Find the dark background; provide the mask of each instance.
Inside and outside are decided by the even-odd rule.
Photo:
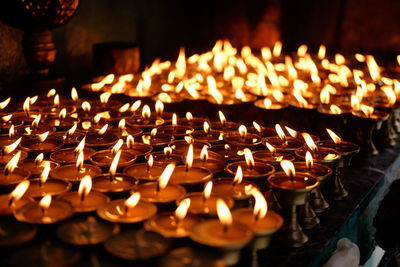
[[[285,0],[253,1],[228,1],[194,0],[188,1],[138,0],[81,0],[80,5],[74,17],[66,24],[53,30],[54,41],[58,50],[56,60],[52,69],[52,74],[65,76],[72,81],[82,81],[92,76],[92,45],[99,42],[122,41],[139,43],[141,47],[142,66],[149,64],[157,57],[174,60],[177,56],[179,47],[185,45],[188,54],[205,51],[211,48],[217,39],[227,38],[236,46],[250,45],[254,49],[267,45],[272,46],[276,40],[282,39],[285,51],[295,51],[300,44],[306,43],[314,52],[321,43],[327,45],[328,52],[339,51],[346,53],[360,52],[384,55],[394,55],[400,51],[400,0],[305,0],[299,1]],[[11,27],[0,21],[0,88],[5,87],[29,71],[22,54],[22,31]]]

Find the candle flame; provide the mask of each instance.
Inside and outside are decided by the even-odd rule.
[[[282,42],[278,41],[274,44],[272,55],[273,54],[274,57],[279,57],[281,55],[282,47]]]
[[[175,217],[178,222],[183,220],[186,216],[191,202],[190,198],[184,198],[179,204],[177,208],[174,213]]]
[[[179,79],[183,78],[185,74],[186,70],[186,65],[185,48],[183,47],[181,47],[179,51],[179,55],[175,65],[176,69],[175,70],[175,76]]]
[[[98,132],[99,135],[103,135],[107,130],[108,128],[108,124],[105,124]]]
[[[60,100],[59,99],[59,95],[57,95],[59,94],[55,95],[54,100],[53,99],[54,106],[58,107],[59,105]]]
[[[127,103],[123,105],[117,110],[121,113],[123,113],[127,112],[130,106],[130,105],[131,104]]]
[[[88,130],[92,125],[93,124],[89,121],[83,121],[81,124],[83,129],[86,130]]]
[[[162,101],[161,100],[157,100],[155,106],[156,114],[159,116],[161,116],[164,110],[164,105]]]
[[[50,207],[52,199],[52,196],[50,194],[46,194],[39,202],[39,206],[44,210],[42,211],[45,211]]]
[[[318,52],[318,59],[322,60],[323,59],[325,58],[326,53],[326,49],[325,45],[320,45]]]
[[[150,155],[148,159],[147,164],[148,168],[151,168],[153,166],[154,160],[152,155]]]
[[[240,125],[239,130],[238,128],[239,133],[242,138],[245,138],[247,134],[247,129],[244,125]]]
[[[210,134],[210,126],[208,122],[206,121],[204,121],[203,125],[203,129],[206,134]]]
[[[74,102],[77,102],[79,98],[77,91],[75,87],[72,87],[71,92],[71,97]]]
[[[152,136],[150,137],[155,137],[157,134],[157,129],[155,128],[154,127],[151,131],[150,135]]]
[[[132,135],[128,135],[126,139],[127,148],[130,149],[132,149],[134,145],[134,139]]]
[[[132,104],[131,109],[132,110],[130,111],[135,112],[140,108],[141,104],[141,100],[137,100]]]
[[[37,101],[38,97],[39,96],[33,96],[35,97],[31,97],[30,100],[30,105],[32,105]]]
[[[170,156],[172,153],[172,148],[170,147],[165,147],[163,151],[165,156],[168,158],[170,158]]]
[[[388,104],[391,106],[393,106],[396,102],[396,95],[392,88],[392,86],[382,86],[381,89],[385,94],[388,100]]]
[[[177,126],[177,117],[176,113],[173,113],[172,120],[172,126],[175,127]]]
[[[47,162],[43,165],[45,165],[43,170],[40,176],[40,180],[41,184],[44,184],[47,180],[49,175],[50,169],[50,164],[51,163]]]
[[[251,150],[247,148],[244,148],[244,153],[245,159],[247,166],[251,169],[253,169],[255,164],[253,156]]]
[[[28,114],[29,114],[30,108],[30,97],[27,97],[24,102],[23,105],[23,111]]]
[[[282,160],[280,163],[281,166],[286,175],[290,177],[295,175],[295,168],[293,163],[287,160]]]
[[[193,144],[194,140],[191,136],[185,136],[184,139],[188,144]]]
[[[86,175],[81,181],[79,185],[78,191],[78,195],[79,195],[82,201],[83,201],[86,196],[90,193],[92,186],[92,178],[88,175]]]
[[[242,182],[243,178],[243,174],[242,167],[239,165],[236,171],[235,176],[233,181],[234,185],[240,184]]]
[[[370,75],[373,81],[379,81],[379,80],[381,77],[380,73],[380,69],[377,63],[372,55],[367,55],[366,57],[366,61],[368,69],[370,73]]]
[[[361,105],[360,107],[362,111],[368,118],[371,117],[371,116],[374,112],[374,107],[362,104]]]
[[[91,106],[89,102],[85,101],[81,104],[82,109],[86,112],[90,112],[91,108]]]
[[[264,108],[269,109],[272,107],[272,103],[271,99],[267,98],[266,97],[263,101]]]
[[[193,162],[193,144],[190,144],[187,152],[186,161],[186,168],[187,172],[192,166]]]
[[[308,48],[307,45],[303,44],[299,46],[297,51],[297,55],[300,57],[304,57],[307,52]]]
[[[0,109],[4,109],[10,102],[11,101],[11,97],[8,97],[7,99],[1,102],[0,103]]]
[[[8,114],[10,115],[3,116],[2,119],[4,122],[9,122],[13,115],[12,114]]]
[[[105,92],[101,94],[100,97],[100,102],[103,104],[107,104],[109,100],[110,96],[111,98],[112,93],[108,92]]]
[[[36,166],[40,165],[43,161],[44,157],[44,155],[45,154],[41,153],[35,158],[34,162]]]
[[[323,89],[322,91],[321,89],[320,96],[320,100],[322,104],[329,104],[330,100],[330,92],[327,90]]]
[[[158,186],[160,190],[162,190],[166,187],[173,172],[175,168],[175,164],[173,163],[169,163],[171,164],[168,164],[161,175],[158,180]]]
[[[276,124],[275,126],[275,130],[278,135],[282,141],[286,141],[286,137],[284,133],[284,132],[279,124]]]
[[[286,131],[287,130],[291,137],[296,138],[298,133],[296,130],[292,129],[287,126],[285,126]]]
[[[151,115],[150,107],[148,105],[144,105],[142,111],[142,117],[146,119],[150,119]]]
[[[37,127],[41,119],[41,115],[39,114],[32,122],[32,127]]]
[[[222,104],[223,102],[223,97],[219,90],[217,89],[217,85],[214,77],[212,76],[207,76],[208,92],[215,100],[217,103],[218,104]]]
[[[342,112],[341,108],[336,105],[332,104],[331,106],[330,104],[330,111],[334,114],[341,114]]]
[[[305,157],[306,165],[308,169],[312,169],[313,167],[313,158],[310,152],[308,151],[307,150]]]
[[[14,125],[11,125],[10,129],[9,130],[9,134],[8,135],[11,140],[13,138],[15,134]]]
[[[76,148],[75,147],[74,153],[78,153],[82,152],[85,146],[85,143],[86,135],[80,142]]]
[[[220,121],[223,127],[224,127],[227,121],[226,118],[222,112],[223,111],[218,111]]]
[[[5,171],[6,175],[13,172],[17,166],[21,155],[21,151],[18,151],[6,165],[5,167]]]
[[[67,112],[66,108],[62,108],[59,114],[59,118],[61,119],[65,119],[66,118],[66,114]]]
[[[38,137],[39,142],[43,143],[45,141],[49,134],[49,131],[46,132],[42,134],[37,135]]]
[[[272,146],[272,145],[267,142],[265,142],[265,144],[267,148],[271,153],[275,153],[276,152],[276,148]]]
[[[360,101],[358,97],[356,95],[352,95],[351,98],[351,106],[353,110],[357,111],[361,109],[360,105]]]
[[[54,89],[50,89],[47,94],[46,96],[49,98],[55,95],[56,94],[56,90]]]
[[[83,151],[79,151],[79,153],[77,159],[76,166],[79,173],[82,169],[84,162],[84,155]]]
[[[191,112],[187,112],[186,114],[186,118],[188,121],[192,121],[193,120],[193,116]]]
[[[201,151],[200,156],[200,157],[203,162],[206,162],[208,159],[208,152],[207,145],[204,145]]]
[[[9,145],[4,146],[3,150],[5,154],[9,154],[15,150],[18,146],[20,143],[22,139],[22,138],[21,136],[18,140],[13,143]]]
[[[121,150],[117,152],[114,157],[110,166],[109,171],[109,172],[112,177],[115,176],[117,169],[120,158],[122,152]]]
[[[302,135],[307,145],[312,151],[316,151],[317,149],[317,147],[312,138],[310,134],[306,133],[302,133]]]
[[[262,132],[262,128],[261,127],[257,122],[253,121],[253,126],[261,135]]]
[[[116,152],[120,151],[124,142],[123,143],[123,139],[119,139],[116,144],[112,147],[112,150],[111,148],[112,155],[115,155]]]
[[[209,199],[211,195],[212,191],[213,183],[212,181],[208,181],[205,185],[203,192],[203,200],[205,201]]]
[[[335,144],[339,144],[341,142],[341,138],[337,135],[331,130],[327,128],[326,130],[330,136],[332,140],[333,140]]]
[[[229,208],[225,202],[225,201],[221,199],[217,199],[217,214],[219,219],[221,223],[224,227],[230,226],[232,223],[232,216]]]
[[[125,128],[125,126],[126,122],[125,119],[121,119],[119,122],[118,127],[122,132]]]
[[[10,194],[9,196],[10,200],[15,202],[21,199],[26,192],[30,185],[30,181],[29,180],[25,180],[21,182],[20,182]]]
[[[124,205],[127,209],[131,209],[133,208],[139,203],[141,196],[140,192],[134,192],[126,201],[125,199]]]

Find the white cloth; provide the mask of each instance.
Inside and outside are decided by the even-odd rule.
[[[345,238],[341,238],[337,243],[337,248],[332,254],[330,258],[323,266],[324,267],[357,267],[359,266],[360,258],[360,252],[358,246],[354,243],[352,243],[349,239]]]

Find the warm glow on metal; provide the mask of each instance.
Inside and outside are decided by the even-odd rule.
[[[311,149],[314,153],[315,152],[317,151],[317,147],[312,138],[310,134],[306,133],[302,133],[302,135],[306,143],[306,144],[310,150]]]
[[[79,197],[80,195],[81,201],[84,201],[84,198],[90,193],[92,186],[92,178],[88,175],[86,175],[81,181],[79,185],[78,192]]]
[[[43,143],[45,141],[49,134],[49,131],[46,132],[42,134],[39,134],[37,135],[39,142]]]
[[[158,180],[158,187],[161,191],[162,190],[166,187],[171,176],[175,168],[175,164],[173,163],[169,163],[165,168],[163,172],[160,176]]]
[[[5,170],[5,174],[8,175],[8,174],[13,172],[17,166],[21,155],[21,151],[18,151],[6,165],[4,168]]]
[[[217,214],[220,221],[223,226],[226,227],[230,226],[232,223],[232,216],[229,208],[225,202],[225,201],[221,199],[217,199]]]
[[[280,163],[281,166],[286,175],[289,177],[295,176],[295,169],[294,164],[290,161],[286,160],[282,160]]]

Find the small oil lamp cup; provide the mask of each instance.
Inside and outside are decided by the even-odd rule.
[[[13,143],[18,140],[20,136],[14,135],[16,136],[10,137],[9,136],[7,132],[7,135],[0,135],[0,145],[1,147],[9,145]]]
[[[26,193],[25,192],[26,196],[34,198],[41,198],[45,196],[47,194],[54,196],[60,195],[64,193],[69,191],[72,187],[72,184],[69,182],[57,179],[47,179],[46,183],[41,183],[39,178],[36,179],[32,179],[30,180],[31,182],[29,187]]]
[[[96,124],[91,121],[92,119],[85,120],[81,118],[82,122],[78,124],[77,131],[87,134],[88,133],[94,133],[96,132],[105,126],[106,125],[101,123],[97,124]],[[108,130],[106,131],[110,131],[114,127],[110,124],[108,124]],[[87,123],[89,124],[84,126],[81,124],[85,124]],[[90,121],[90,125],[89,123]]]
[[[341,113],[337,114],[332,112],[330,104],[323,104],[318,107],[318,111],[320,114],[321,119],[320,122],[320,129],[317,129],[321,131],[322,131],[327,128],[329,128],[335,132],[335,133],[339,133],[342,136],[346,135],[345,134],[345,130],[349,121],[351,117],[351,106],[347,105],[343,105],[337,104],[341,111]]]
[[[118,100],[113,99],[109,99],[106,103],[103,103],[99,100],[94,100],[89,102],[91,106],[92,110],[98,112],[108,110],[116,110],[122,106],[122,103]]]
[[[127,208],[125,211],[125,199],[116,199],[105,205],[104,205],[97,210],[97,215],[101,218],[108,221],[115,223],[138,223],[146,220],[154,216],[157,212],[157,206],[152,203],[143,201],[139,201],[136,206],[132,208]]]
[[[156,116],[157,115],[151,115],[151,117],[147,119],[142,117],[141,115],[136,115],[126,120],[126,125],[134,127],[139,128],[146,132],[147,131],[151,131],[152,129],[162,125],[166,123],[164,119]]]
[[[378,136],[384,135],[383,136],[383,138],[379,138],[379,141],[383,141],[383,146],[388,146],[393,147],[397,144],[396,140],[398,136],[394,127],[395,124],[394,115],[396,109],[399,109],[399,107],[391,106],[382,103],[378,103],[375,107],[376,109],[380,110],[389,114],[389,116],[387,120],[383,121],[383,123],[380,131],[381,135]]]
[[[79,182],[87,175],[91,176],[89,177],[94,177],[100,175],[102,171],[101,170],[98,166],[96,166],[89,164],[83,164],[81,169],[79,171],[77,168],[75,164],[68,164],[52,169],[50,172],[50,176],[56,179],[59,179],[68,181],[74,183]]]
[[[44,169],[45,164],[50,164],[50,169],[52,169],[60,166],[60,164],[54,161],[45,160],[41,163],[37,164],[34,159],[30,159],[26,160],[23,160],[20,164],[19,162],[19,167],[20,167],[27,170],[31,172],[31,178],[35,178],[40,176],[42,173]]]
[[[180,163],[181,163],[182,157],[182,155],[179,155],[175,153],[171,153],[171,154],[167,156],[163,151],[157,151],[159,152],[154,152],[150,154],[153,156],[154,164],[156,164],[164,167],[170,163],[175,163],[176,165]],[[149,155],[146,155],[145,158],[147,160],[149,159]]]
[[[322,164],[314,163],[312,168],[308,168],[305,162],[295,162],[294,164],[296,171],[309,174],[319,179],[320,183],[318,187],[311,191],[306,203],[302,209],[302,212],[300,216],[301,220],[301,224],[302,228],[307,229],[311,229],[318,225],[320,221],[315,212],[323,212],[329,208],[329,204],[325,200],[320,190],[322,186],[326,181],[332,174],[332,169]],[[314,206],[316,206],[316,210],[314,210]]]
[[[254,151],[252,152],[254,160],[258,162],[262,162],[267,163],[274,166],[276,170],[277,169],[280,169],[280,161],[285,160],[291,161],[292,162],[296,159],[294,158],[296,157],[291,154],[286,153],[282,152],[277,152],[273,153],[268,151],[262,150],[259,151]]]
[[[84,134],[81,132],[75,131],[72,135],[66,136],[66,132],[56,132],[51,134],[48,138],[56,139],[62,141],[64,145],[64,147],[75,147],[77,146],[79,142],[78,142],[77,138],[83,138]]]
[[[75,212],[83,213],[90,212],[94,211],[100,208],[110,202],[110,198],[102,193],[94,191],[88,192],[90,193],[83,198],[79,195],[77,191],[71,191],[60,195],[57,199],[59,199],[68,202],[72,205]]]
[[[23,121],[10,121],[6,122],[0,122],[0,137],[6,138],[9,137],[9,132],[12,125],[14,125],[14,130],[16,130],[16,132],[21,132],[24,130]],[[8,115],[3,115],[6,116]]]
[[[144,224],[144,229],[151,231],[156,232],[160,234],[166,238],[183,238],[188,237],[192,228],[198,223],[203,220],[200,217],[192,214],[188,214],[180,221],[177,220],[173,212],[163,212],[158,214],[154,217],[148,220]]]
[[[96,152],[90,156],[89,157],[90,162],[94,165],[98,166],[104,170],[108,170],[115,156],[111,149],[107,150],[101,150]],[[121,150],[120,158],[119,159],[117,168],[120,169],[134,163],[136,159],[136,155],[132,153],[127,150]]]
[[[251,127],[249,127],[248,130],[249,133],[257,134],[261,137],[263,138],[266,137],[272,137],[277,136],[275,129],[268,127],[260,126],[261,128],[261,133],[253,126]]]
[[[57,162],[60,164],[73,164],[77,161],[79,153],[75,153],[75,148],[64,148],[66,149],[61,149],[54,152],[50,154],[50,158],[52,161]],[[86,147],[83,149],[84,161],[90,160],[89,159],[89,157],[97,151],[91,148]]]
[[[34,156],[35,156],[41,153],[48,154],[49,154],[54,151],[59,150],[63,146],[63,142],[59,140],[51,138],[47,138],[42,142],[40,142],[37,138],[33,137],[34,138],[26,138],[21,141],[20,145],[21,149],[25,151]]]
[[[157,127],[157,131],[163,134],[169,135],[174,137],[174,139],[181,139],[185,136],[190,134],[195,130],[191,127],[182,125],[171,126],[173,125],[165,125]]]
[[[368,117],[361,111],[353,111],[352,113],[357,127],[355,127],[357,130],[356,135],[357,143],[360,144],[360,153],[364,154],[368,156],[374,156],[380,154],[376,147],[373,141],[374,132],[380,129],[382,125],[383,121],[387,120],[389,118],[389,114],[385,112],[375,109],[373,114]]]
[[[166,164],[161,164],[155,163],[153,166],[149,167],[147,163],[138,163],[125,167],[123,170],[123,174],[133,177],[141,182],[149,182],[156,181],[160,176],[165,168]]]
[[[7,189],[11,186],[13,186],[19,183],[24,180],[28,179],[31,175],[30,171],[24,169],[19,167],[17,167],[12,171],[14,172],[7,172],[5,168],[4,167],[0,167],[0,187],[3,187],[3,189]]]
[[[177,140],[172,142],[168,145],[173,149],[173,153],[176,153],[177,155],[181,155],[187,152],[189,147],[189,144],[185,141],[187,140]],[[206,145],[208,149],[212,146],[209,143],[200,141],[196,141],[192,142],[194,153],[197,153],[197,151],[201,151],[201,149]]]
[[[121,173],[117,173],[111,177],[110,174],[96,175],[98,176],[93,177],[92,182],[92,190],[100,192],[110,195],[122,195],[137,187],[138,180],[131,176],[126,174]]]
[[[243,248],[250,243],[254,236],[253,231],[248,226],[234,221],[225,232],[224,227],[218,220],[206,220],[206,221],[199,223],[192,228],[189,238],[197,243],[207,247],[213,250],[218,250],[224,261],[227,266],[231,266],[237,264],[240,259],[240,253]]]
[[[107,252],[114,256],[125,260],[142,262],[146,260],[156,259],[167,252],[170,246],[170,241],[158,233],[146,231],[142,228],[138,229],[132,229],[120,232],[120,233],[110,238],[104,243],[104,247]]]
[[[236,147],[239,149],[250,148],[254,148],[261,144],[262,140],[258,134],[248,133],[247,132],[246,136],[242,136],[237,132],[228,132],[223,136],[223,140],[232,147]]]
[[[277,232],[281,228],[283,224],[283,218],[279,214],[272,211],[268,211],[266,217],[256,220],[255,219],[253,213],[253,209],[247,208],[243,208],[232,211],[233,220],[248,226],[254,233],[254,238],[251,245],[252,251],[255,252],[259,250],[267,248],[270,244],[271,239],[273,234]]]
[[[242,150],[239,150],[238,148],[232,147],[234,148],[229,147],[227,150],[224,144],[218,144],[212,146],[209,151],[212,151],[217,153],[224,157],[229,162],[241,161],[245,160],[244,154]]]
[[[55,132],[56,130],[56,128],[52,126],[39,124],[41,125],[39,125],[35,127],[30,126],[30,125],[25,127],[19,128],[17,130],[17,134],[24,135],[34,136],[42,134],[46,132],[48,132],[51,134]],[[29,127],[31,130],[31,134],[27,134],[29,133],[24,129],[27,127]]]
[[[221,260],[217,254],[217,251],[213,251],[201,250],[197,247],[195,248],[191,246],[183,246],[185,247],[180,247],[172,250],[167,254],[161,258],[160,262],[160,266],[166,267],[170,267],[185,266],[187,262],[195,263],[199,266],[224,266],[225,264],[222,259]]]
[[[208,120],[207,118],[194,117],[190,120],[188,120],[185,118],[179,120],[179,125],[186,126],[193,128],[195,130],[201,130],[203,129],[203,125],[205,121],[209,121]]]
[[[140,128],[127,126],[122,131],[116,124],[116,127],[114,127],[108,131],[108,134],[119,136],[121,138],[128,136],[126,135],[131,135],[132,137],[136,137],[142,134],[143,132],[142,128],[141,130]]]
[[[224,171],[227,164],[227,160],[222,156],[219,154],[212,151],[208,151],[208,159],[206,160],[201,158],[200,151],[196,150],[194,154],[193,163],[192,167],[204,168],[208,170],[214,175],[220,173]],[[186,162],[187,153],[182,154],[182,162]]]
[[[254,106],[256,107],[258,117],[256,118],[261,120],[262,124],[267,125],[274,125],[277,123],[281,122],[282,118],[282,114],[286,114],[288,105],[287,103],[272,103],[271,107],[266,108],[264,104],[264,99],[260,99],[254,102]]]
[[[346,141],[342,141],[337,145],[331,140],[323,140],[318,143],[323,146],[331,148],[336,150],[341,153],[341,157],[339,161],[335,170],[333,189],[334,187],[333,196],[334,200],[340,200],[347,196],[347,192],[344,188],[341,182],[345,178],[345,174],[351,163],[353,156],[360,151],[360,147],[356,144]]]
[[[14,211],[14,216],[18,221],[30,223],[35,224],[52,224],[61,221],[65,220],[73,216],[74,212],[73,207],[67,202],[59,200],[52,200],[52,201],[48,209],[44,211],[40,206],[38,201],[33,202],[29,203]]]
[[[285,207],[285,217],[280,238],[283,243],[291,247],[301,247],[308,241],[308,237],[304,233],[298,222],[297,211],[296,207],[300,205],[305,205],[308,197],[309,193],[319,185],[319,179],[308,174],[297,172],[292,179],[283,172],[279,172],[268,176],[268,182],[272,187],[280,203],[282,203]]]
[[[203,192],[193,192],[185,195],[182,199],[190,198],[191,203],[188,210],[189,213],[194,214],[208,218],[212,217],[212,218],[217,216],[217,200],[222,198],[231,210],[235,203],[232,196],[226,196],[214,193],[212,193],[208,199],[204,198]],[[181,199],[176,202],[177,206]]]
[[[37,226],[33,224],[22,223],[15,220],[10,220],[9,217],[0,218],[0,225],[3,233],[0,237],[0,247],[15,247],[22,244],[27,243],[35,237],[37,233]]]
[[[8,154],[0,154],[0,165],[4,165],[8,163],[19,151],[20,150],[14,150],[14,151]],[[28,153],[25,151],[21,150],[21,154],[19,160],[19,162],[21,162],[28,157]]]
[[[124,112],[120,112],[116,110],[107,110],[108,114],[111,117],[106,119],[105,118],[101,118],[100,120],[100,124],[108,124],[106,123],[113,125],[114,127],[118,127],[118,125],[121,119],[125,119],[126,120],[132,117],[133,115],[133,113],[129,111]],[[137,127],[132,127],[132,131],[134,132],[137,131],[133,129],[140,129]]]
[[[222,132],[218,130],[210,130],[209,133],[207,133],[202,130],[196,130],[190,135],[196,140],[194,141],[206,142],[212,144],[212,145],[217,144],[222,142],[221,138],[221,134]]]
[[[340,170],[338,167],[342,156],[341,153],[334,149],[327,147],[318,147],[318,152],[316,153],[310,151],[312,154],[314,163],[319,163],[327,166],[332,169],[333,173],[333,185],[328,187],[331,191],[332,198],[335,200],[340,200],[348,196],[348,192],[344,187],[341,180],[343,176],[339,174]],[[305,161],[305,155],[308,149],[304,147],[299,149],[295,151],[297,157],[304,161]],[[328,160],[324,158],[329,154],[337,155],[333,158]]]
[[[170,183],[174,184],[178,184],[184,186],[186,190],[190,192],[195,191],[201,191],[203,187],[203,184],[207,182],[211,179],[213,175],[210,170],[204,168],[198,167],[191,167],[188,171],[185,166],[176,166],[170,178]]]
[[[146,139],[149,143],[148,144],[152,146],[154,150],[158,150],[162,149],[166,146],[168,146],[170,142],[174,140],[172,136],[164,134],[157,133],[155,136],[151,136],[151,134],[149,133],[144,133],[141,137]]]
[[[17,201],[12,201],[10,205],[10,194],[8,193],[6,194],[0,194],[0,216],[4,216],[13,214],[13,211],[18,209],[23,206],[31,202],[34,202],[34,199],[25,195],[20,199]],[[0,226],[2,221],[0,218]]]
[[[158,186],[157,182],[151,182],[145,183],[139,185],[135,190],[136,192],[140,192],[142,200],[148,202],[156,204],[160,210],[173,210],[176,208],[175,203],[183,197],[186,193],[185,188],[179,185],[170,183],[163,189],[158,190]]]
[[[136,162],[143,160],[143,156],[146,160],[146,157],[153,151],[153,147],[150,145],[142,143],[136,142],[135,142],[131,148],[128,148],[125,143],[122,147],[123,150],[126,150],[131,153],[135,155],[137,158]]]
[[[225,123],[217,122],[211,122],[210,127],[212,130],[216,130],[224,132],[235,131],[236,131],[239,129],[240,125],[239,123],[227,121]]]
[[[78,217],[64,222],[59,226],[57,227],[56,234],[59,239],[64,242],[73,245],[77,246],[94,245],[98,244],[103,243],[108,240],[112,236],[118,234],[120,228],[118,224],[107,222],[109,221],[100,220],[92,216],[87,217]]]
[[[304,143],[299,139],[290,137],[286,137],[285,143],[280,137],[268,137],[263,140],[264,147],[265,145],[266,147],[265,143],[267,142],[274,147],[275,147],[277,152],[294,153],[295,150],[300,148],[304,146]]]
[[[15,112],[12,113],[13,116],[12,117],[13,120],[23,121],[25,124],[26,125],[31,125],[31,123],[35,120],[36,116],[40,115],[41,114],[39,111],[35,110],[30,110],[29,112],[29,116],[27,116],[27,113],[21,111]]]
[[[234,183],[233,179],[229,178],[213,178],[212,194],[224,196],[228,198],[234,198],[234,208],[240,208],[249,207],[251,195],[247,195],[245,192],[245,187],[249,185],[255,186],[254,184],[247,181],[242,181],[241,183],[237,184]]]
[[[87,133],[86,138],[85,145],[92,148],[97,149],[106,149],[111,146],[112,146],[119,140],[118,136],[113,135],[105,133],[106,134],[101,135],[97,133]],[[79,136],[78,141],[80,141],[84,138]]]
[[[227,165],[226,170],[229,173],[233,176],[235,175],[238,167],[240,166],[242,169],[243,173],[243,177],[244,179],[249,181],[257,186],[260,191],[263,192],[266,190],[266,184],[265,179],[270,175],[275,172],[275,168],[271,165],[266,163],[260,162],[255,162],[254,167],[250,168],[245,161],[236,161],[238,162],[234,162]]]
[[[49,117],[45,119],[44,124],[52,127],[56,128],[57,131],[66,131],[70,129],[75,123],[79,123],[79,120],[69,117],[68,117],[61,119],[57,116],[53,117]]]

